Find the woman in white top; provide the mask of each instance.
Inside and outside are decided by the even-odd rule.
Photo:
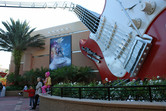
[[[39,94],[42,92],[41,89],[42,85],[41,78],[39,76],[37,79],[38,82],[36,86],[35,97],[35,103],[33,105],[32,109],[36,109],[37,103],[39,98]]]

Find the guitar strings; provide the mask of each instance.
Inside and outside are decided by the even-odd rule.
[[[76,7],[76,10],[77,10],[83,13],[86,13],[85,17],[86,15],[89,16],[89,18],[91,18],[93,21],[95,21],[96,23],[99,23],[99,20],[100,20],[98,17],[91,13],[90,11],[82,7],[81,9],[81,6]],[[81,10],[81,11],[80,11]]]
[[[118,30],[115,31],[119,34],[120,34],[120,35],[117,35],[116,33],[114,33],[114,36],[117,36],[118,38],[115,39],[117,39],[120,38],[121,39],[121,41],[123,41],[123,42],[121,42],[122,45],[124,45],[123,47],[125,47],[127,49],[127,47],[125,46],[126,44],[129,45],[132,39],[132,37],[122,33],[122,31],[120,32]],[[114,27],[109,24],[104,24],[103,28],[104,27],[103,31],[101,33],[105,32],[104,33],[110,33],[111,36],[111,31],[113,32],[114,29]],[[106,36],[109,39],[111,40],[112,39],[112,37],[110,38],[108,36]],[[123,37],[121,36],[120,35],[125,35]],[[107,39],[106,42],[108,43]],[[108,26],[109,26],[109,29],[108,29]],[[128,39],[126,40],[126,38]],[[125,42],[125,44],[123,42]],[[110,27],[112,27],[110,28]],[[120,29],[118,28],[120,30]],[[124,37],[126,37],[124,38]],[[111,30],[110,29],[111,29]],[[96,32],[97,33],[97,32]],[[114,37],[115,38],[115,37]],[[119,42],[119,41],[118,41]]]
[[[93,21],[89,18],[87,16],[86,21],[87,19],[90,24],[91,22],[91,25],[96,25],[91,27],[94,27],[99,26],[95,23],[94,19]],[[76,9],[77,12],[81,17],[82,18],[84,14],[85,18],[87,15],[85,15],[83,11],[82,13],[81,11]]]
[[[91,27],[94,27],[92,26],[92,23],[93,25],[97,25],[94,23],[95,22],[95,20],[93,21],[88,18],[94,19],[94,18],[92,18],[90,15],[94,16],[92,13],[89,12],[88,10],[86,10],[86,9],[80,6],[78,6],[78,8],[76,8],[76,11],[77,11],[77,9],[80,7],[81,7],[80,10],[82,10],[82,12],[86,12],[89,13],[89,14],[86,15],[89,16],[89,18],[88,17],[86,17],[85,21],[88,22],[89,24],[86,25],[90,25]],[[108,27],[113,29],[113,26],[110,25],[110,24],[104,24],[105,25],[105,29],[107,29],[108,30]],[[119,34],[124,35],[125,38],[127,36],[128,38],[131,38],[129,36],[118,31],[118,30],[116,30]],[[81,12],[81,11],[78,10],[79,12],[78,13],[79,13],[79,15],[81,15],[82,16],[81,19],[84,19],[82,18],[83,17],[83,15],[86,16],[85,14],[83,14],[81,15],[81,13],[79,13],[79,12]],[[126,41],[126,43],[129,43],[128,41],[126,41],[126,39],[124,39]],[[116,35],[117,36],[120,37],[120,36]],[[95,18],[96,18],[96,15]],[[89,15],[89,14],[91,14]],[[88,20],[90,20],[88,21]],[[87,20],[88,19],[88,20]],[[98,22],[98,21],[97,21]]]
[[[112,47],[117,50],[116,51],[118,51],[120,53],[121,51],[126,55],[127,55],[127,52],[123,51],[121,47],[118,46],[122,44],[120,44],[118,45],[117,42],[114,41],[112,41],[112,44],[111,47],[108,48],[108,49],[111,49]],[[104,42],[102,39],[101,42]],[[106,35],[106,34],[103,34],[103,35]],[[104,39],[106,40],[105,38]],[[117,47],[114,46],[117,46]],[[117,47],[118,47],[118,48]],[[119,50],[118,49],[119,49]],[[115,51],[114,52],[115,52]],[[118,56],[118,55],[117,55]]]
[[[116,54],[121,52],[120,51],[116,49],[118,48],[114,46],[116,45],[111,45],[113,46],[108,49],[112,52],[113,55],[114,53],[115,57],[114,59],[115,59],[120,55]],[[123,64],[125,63],[125,60],[127,57],[126,58],[127,54],[122,54],[121,59],[118,60]],[[120,48],[120,50],[121,50],[121,49]],[[115,52],[115,50],[116,50],[116,51]],[[125,57],[124,58],[124,56],[125,56]],[[122,59],[124,60],[121,60]]]
[[[106,41],[108,45],[108,41],[106,40],[109,39],[109,42],[111,38],[112,39],[111,42],[112,45],[110,46],[113,46],[108,48],[112,50],[115,49],[116,49],[116,53],[115,51],[111,51],[113,52],[116,57],[117,55],[116,59],[119,55],[125,59],[126,59],[126,58],[128,54],[126,54],[127,52],[123,50],[127,50],[128,52],[128,47],[124,46],[127,44],[129,45],[131,43],[127,41],[131,41],[132,38],[125,34],[116,30],[116,33],[119,33],[121,35],[125,35],[122,37],[116,34],[113,35],[118,37],[114,37],[114,40],[113,37],[109,38],[107,32],[108,33],[111,35],[110,29],[112,29],[113,32],[114,27],[107,23],[107,25],[105,22],[104,27],[104,28],[102,32],[100,32],[105,34],[101,34],[103,35],[101,36],[106,35],[106,37],[108,38],[103,37],[101,38],[105,39],[105,42],[102,39],[101,42],[105,43]],[[84,9],[78,8],[77,7],[74,11],[83,22],[84,23],[85,23],[88,28],[94,32],[96,31],[94,29],[98,28],[94,26],[98,26],[98,24],[95,23],[100,23],[96,20],[94,20],[94,18],[88,15],[90,14],[91,16],[91,13]],[[122,42],[120,42],[118,38],[120,38]],[[129,40],[124,39],[124,37],[128,39]],[[125,62],[122,62],[120,59],[121,63],[123,63]],[[97,27],[99,28],[101,26]],[[105,47],[107,45],[103,46]],[[120,53],[124,52],[123,53],[123,54]],[[97,36],[97,31],[96,34]],[[116,45],[117,47],[114,46]],[[89,14],[87,14],[88,12]],[[119,54],[117,54],[118,52]],[[126,57],[124,57],[125,55]]]
[[[119,52],[119,54],[122,50],[123,54],[124,52],[126,56],[126,53],[121,49],[122,48],[118,46],[120,48],[120,52],[119,50],[116,49],[118,48],[113,48],[117,50],[117,52]],[[117,56],[118,58],[118,54],[114,53],[116,57]],[[85,21],[89,23],[89,20],[88,22],[86,18]],[[116,44],[114,41],[114,43],[117,47],[117,42]],[[82,16],[79,12],[77,13]],[[124,58],[127,58],[125,57],[121,56]],[[124,40],[127,42],[125,39]],[[123,61],[122,63],[124,63]],[[77,10],[76,9],[76,11],[77,11]],[[82,19],[82,18],[81,17],[81,19]],[[89,24],[88,23],[88,25],[89,25]],[[118,35],[118,37],[119,37],[119,36]],[[104,37],[104,39],[105,39],[105,38]],[[124,44],[123,43],[123,45],[124,45]],[[114,47],[115,47],[115,46],[114,45]]]
[[[84,24],[85,22],[85,24],[94,34],[97,30],[98,25],[99,21],[99,17],[97,20],[93,20],[97,18],[98,17],[93,17],[89,15],[91,15],[96,16],[94,15],[87,10],[85,9],[78,8],[76,7],[74,11],[77,15],[82,21]],[[88,13],[90,14],[87,14]]]
[[[97,20],[98,23],[100,19],[98,18],[100,17],[98,17],[93,14],[88,10],[79,5],[77,5],[76,9],[77,7],[83,10],[85,10],[86,13],[87,11],[88,16],[92,16],[89,18],[92,18],[96,20]]]
[[[105,39],[111,39],[113,40],[111,40],[112,44],[111,46],[113,46],[108,48],[113,50],[114,49],[117,51],[116,52],[120,52],[118,53],[120,54],[116,54],[115,52],[116,51],[112,51],[113,52],[115,56],[118,56],[116,58],[121,55],[121,57],[124,57],[122,58],[126,59],[128,54],[125,54],[129,51],[128,47],[125,46],[127,42],[128,46],[129,44],[130,43],[126,41],[126,39],[125,39],[120,36],[119,37],[116,33],[114,36],[117,36],[121,39],[122,39],[123,42],[118,41],[116,40],[115,42],[115,38],[116,39],[120,40],[118,38],[114,37],[114,40],[113,37],[109,38],[108,35],[108,33],[106,32],[109,32],[110,36],[111,34],[110,30],[108,31],[103,30],[105,31],[100,32],[105,34],[102,34],[102,36],[106,35],[107,38],[103,37],[102,38],[106,40],[105,41],[105,42],[101,39],[102,42],[105,43],[107,41],[107,45],[108,43],[108,41]],[[124,61],[119,60],[122,61],[120,62],[124,64],[125,60]],[[128,41],[131,41],[131,37],[127,39],[130,40]],[[118,49],[117,48],[116,46],[115,48],[115,45],[118,46]],[[122,55],[121,53],[122,51],[123,53]],[[125,51],[124,50],[127,50],[127,52]],[[119,44],[116,43],[119,42]],[[123,43],[124,41],[125,43],[125,44]],[[122,45],[121,47],[119,46]],[[119,49],[120,49],[120,51],[118,50]],[[123,48],[125,47],[125,49]]]
[[[94,33],[95,31],[96,30],[92,29],[92,27],[89,22],[90,21],[85,20],[80,13],[76,10],[75,12],[82,22]]]
[[[123,39],[120,37],[120,39],[122,39],[123,42],[120,42],[118,38],[115,37],[112,37],[110,38],[108,36],[107,32],[103,31],[102,33],[103,33],[103,35],[105,35],[106,36],[106,38],[105,37],[102,37],[103,39],[105,39],[105,42],[101,39],[102,42],[106,44],[109,44],[107,39],[109,39],[109,40],[112,39],[111,42],[114,42],[114,44],[120,48],[119,45],[123,45],[123,48],[121,48],[121,51],[123,51],[122,49],[125,47],[127,49],[129,48],[125,46],[125,44],[123,43],[124,42],[128,44],[130,43],[125,40],[125,39]],[[118,36],[119,37],[118,35],[115,34],[114,36]],[[115,39],[117,40],[115,41]],[[106,41],[107,43],[105,43]],[[119,45],[117,45],[118,43]],[[113,39],[113,38],[115,38]],[[110,34],[111,35],[111,34]],[[115,42],[114,42],[115,41]]]

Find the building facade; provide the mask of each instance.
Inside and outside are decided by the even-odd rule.
[[[86,39],[89,37],[89,33],[90,33],[86,27],[80,22],[75,22],[73,23],[67,24],[49,28],[40,30],[33,32],[33,35],[38,34],[40,34],[44,36],[45,38],[45,44],[44,49],[33,48],[29,48],[25,51],[21,61],[20,74],[24,74],[23,73],[32,69],[41,68],[41,67],[48,68],[49,68],[50,60],[50,40],[56,38],[62,37],[71,36],[71,64],[77,66],[88,66],[92,68],[97,75],[99,75],[98,72],[97,68],[93,62],[81,53],[79,43],[80,39]],[[14,72],[14,65],[13,58],[11,58],[10,68],[9,69],[9,73]]]

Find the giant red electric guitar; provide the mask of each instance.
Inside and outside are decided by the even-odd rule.
[[[103,81],[108,80],[114,80],[118,78],[124,79],[131,78],[129,79],[136,78],[142,78],[140,79],[148,78],[152,78],[158,76],[166,78],[166,0],[149,0],[151,1],[143,0],[106,0],[104,9],[102,14],[100,15],[86,9],[81,6],[77,5],[74,10],[74,11],[80,19],[88,28],[92,32],[87,40],[80,40],[80,48],[83,54],[92,60],[96,64],[100,74]]]
[[[66,2],[61,3],[57,2],[46,3],[46,2],[41,3],[29,2],[14,2],[0,1],[0,7],[28,8],[67,8],[71,11],[75,12],[83,23],[88,27],[91,33],[88,39],[86,41],[85,39],[80,41],[80,48],[83,54],[89,58],[96,64],[101,76],[103,82],[106,80],[114,80],[118,78],[124,79],[133,78],[140,78],[142,79],[147,78],[151,78],[159,76],[166,79],[166,0],[106,0],[104,9],[102,14],[100,15],[94,12],[88,10],[78,5],[75,6],[75,4]]]

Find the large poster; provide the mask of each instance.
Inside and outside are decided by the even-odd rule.
[[[50,63],[49,67],[51,70],[56,69],[60,67],[67,66],[71,65],[71,35],[67,36],[57,38],[51,39],[50,40]]]

